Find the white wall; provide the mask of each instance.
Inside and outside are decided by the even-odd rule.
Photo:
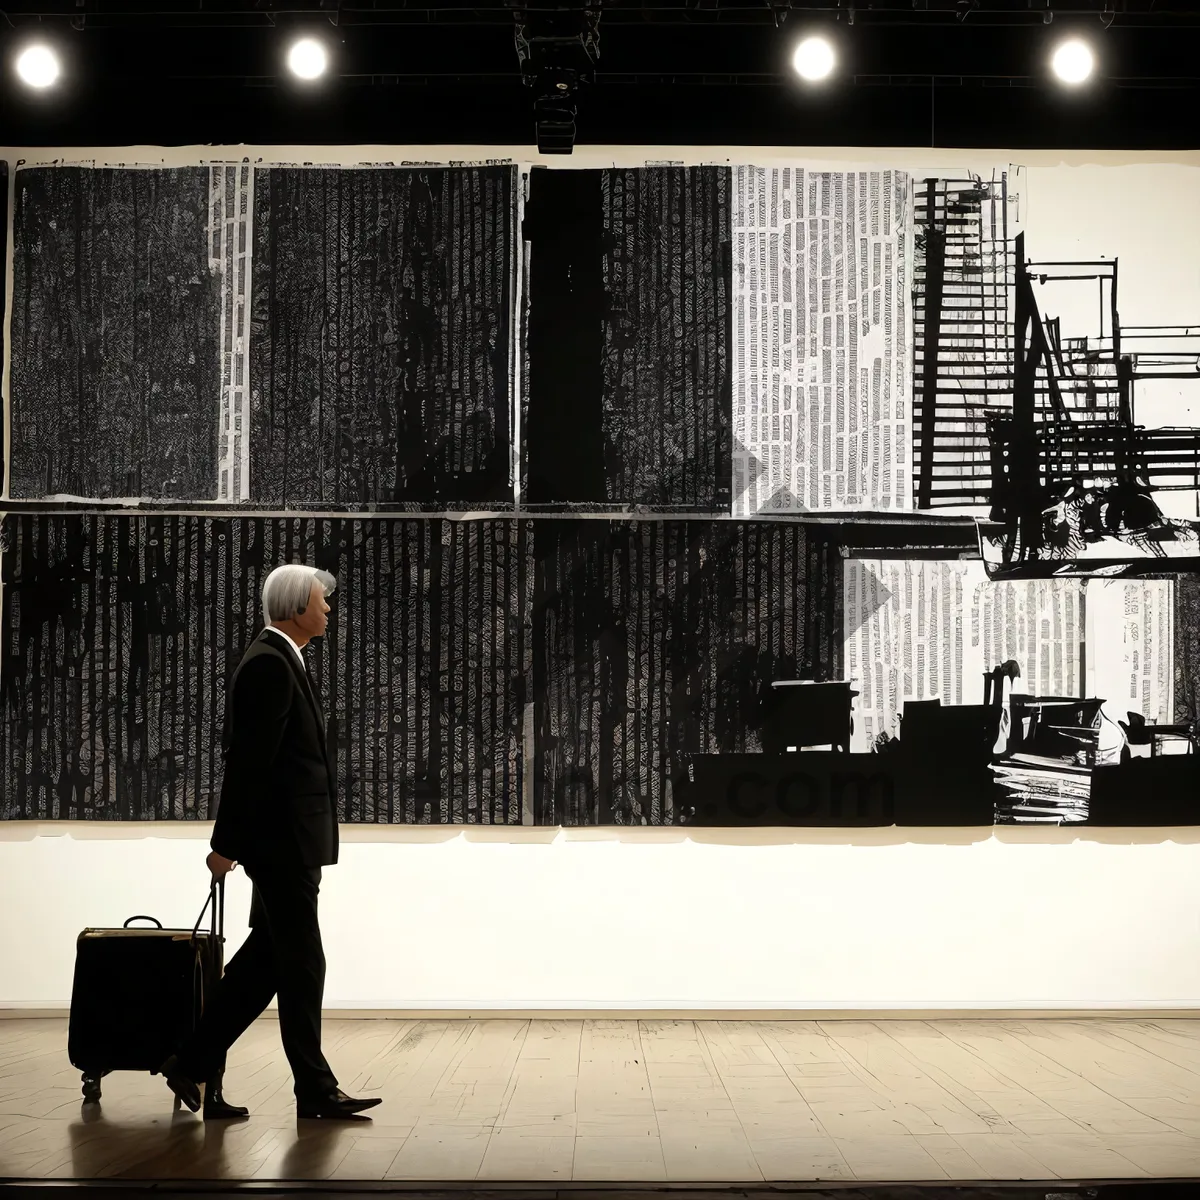
[[[832,1010],[1200,1007],[1200,831],[908,830],[597,831],[344,828],[342,862],[324,873],[322,916],[329,968],[326,1002],[329,1008],[445,1010],[548,1009]],[[59,824],[0,825],[0,1008],[61,1006],[69,1000],[75,937],[84,926],[119,924],[132,913],[147,912],[170,924],[191,926],[204,898],[207,827]],[[246,880],[238,873],[229,887],[229,933],[234,946],[245,936]]]

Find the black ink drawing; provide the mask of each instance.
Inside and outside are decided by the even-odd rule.
[[[535,735],[534,797],[537,824],[653,824],[722,823],[693,810],[701,802],[683,797],[691,758],[760,750],[771,735],[775,680],[837,679],[841,651],[837,547],[817,529],[796,524],[687,521],[579,521],[541,520],[535,526],[536,585],[533,610]]]
[[[908,175],[894,171],[809,172],[801,168],[766,168],[734,167],[732,218],[734,274],[733,514],[737,516],[822,510],[886,510],[911,508],[910,462],[911,410],[909,244],[911,237]]]
[[[845,565],[846,675],[856,689],[854,749],[875,751],[886,768],[905,766],[907,784],[913,783],[913,743],[940,766],[948,762],[973,773],[962,778],[960,805],[987,806],[987,823],[1169,824],[1200,819],[1198,758],[1188,752],[1193,734],[1188,715],[1178,719],[1172,698],[1173,654],[1194,635],[1194,620],[1177,633],[1175,584],[1172,580],[1051,578],[992,581],[978,560],[849,559]],[[1181,791],[1174,784],[1194,777],[1193,784]]]
[[[985,562],[995,577],[1042,574],[1063,564],[1081,564],[1084,571],[1111,567],[1125,574],[1200,567],[1200,521],[1165,516],[1155,493],[1174,490],[1195,493],[1200,484],[1200,428],[1173,426],[1148,428],[1137,423],[1137,386],[1140,381],[1185,380],[1200,386],[1200,326],[1123,327],[1118,309],[1118,261],[1050,263],[1026,262],[1023,234],[1016,241],[1014,368],[1011,411],[989,414],[992,475],[991,519],[981,530]],[[1060,320],[1043,312],[1042,296],[1050,299],[1057,285],[1095,289],[1100,329],[1086,333],[1064,329]]]
[[[528,506],[604,510],[636,508],[718,514],[729,510],[731,372],[729,354],[731,265],[728,168],[647,167],[627,170],[533,170],[529,175],[523,234],[528,246],[526,361],[527,397],[523,415],[524,501]]]
[[[1139,426],[1134,392],[1139,382],[1196,379],[1200,331],[1186,326],[1138,328],[1122,324],[1117,304],[1117,261],[1030,263],[1016,205],[1016,175],[999,173],[990,180],[923,179],[914,187],[914,500],[917,508],[979,514],[981,553],[946,561],[866,557],[846,563],[846,676],[856,690],[854,750],[877,754],[904,820],[902,795],[927,750],[962,770],[962,805],[998,823],[1188,823],[1197,819],[1194,715],[1175,712],[1176,591],[1170,579],[1146,577],[1196,561],[1196,522],[1164,517],[1153,492],[1196,490],[1200,430]],[[1099,324],[1080,328],[1053,314],[1060,308],[1077,323],[1082,313]]]
[[[260,168],[255,171],[253,283],[250,371],[252,383],[251,497],[257,502],[304,508],[396,504],[443,509],[511,507],[511,354],[515,305],[516,168],[496,167],[417,169]]]
[[[220,348],[219,329],[220,285],[208,258],[209,170],[202,168],[136,170],[33,166],[16,172],[14,207],[10,494],[18,498],[61,494],[98,498],[215,499]]]
[[[637,170],[531,171],[520,238],[515,167],[279,168],[237,163],[174,170],[31,168],[16,175],[11,493],[301,507],[295,518],[10,513],[5,523],[0,818],[205,819],[213,809],[225,680],[257,622],[257,587],[271,564],[304,558],[339,576],[331,635],[310,653],[327,695],[343,819],[349,822],[706,825],[1200,824],[1196,673],[1200,660],[1198,576],[1158,577],[1200,565],[1200,523],[1179,501],[1200,491],[1200,429],[1144,420],[1149,393],[1199,379],[1200,327],[1138,327],[1117,305],[1117,261],[1031,262],[1012,172],[983,180],[910,179],[904,173],[652,166]],[[505,520],[398,519],[386,506],[511,510]],[[511,511],[518,481],[523,505],[556,512],[534,519]],[[375,510],[372,515],[316,518],[319,508]]]
[[[329,736],[336,758],[340,818],[353,823],[520,823],[523,819],[521,746],[529,649],[523,622],[532,586],[527,530],[515,521],[294,519],[9,514],[3,560],[3,766],[0,819],[208,819],[220,780],[220,738],[227,676],[261,622],[258,597],[263,573],[281,561],[307,561],[336,573],[339,581],[330,633],[309,652],[331,716]]]
[[[1165,515],[1157,492],[1195,492],[1200,484],[1200,430],[1194,426],[1138,424],[1138,386],[1173,381],[1200,385],[1200,325],[1139,326],[1121,321],[1117,260],[1038,262],[1028,258],[1037,232],[1018,230],[1007,174],[988,181],[924,179],[915,191],[917,251],[914,297],[916,324],[914,451],[917,507],[969,506],[987,510],[980,534],[984,561],[992,578],[1034,578],[1064,571],[1132,575],[1200,567],[1200,522]],[[1082,291],[1090,325],[1080,328],[1054,314],[1059,305],[1079,313]]]
[[[170,169],[51,167],[26,168],[17,174],[14,260],[12,496],[240,502],[309,509],[396,505],[442,509],[512,507],[511,422],[516,264],[515,167],[404,170],[272,169],[242,163]]]
[[[989,504],[991,452],[988,439],[987,414],[1010,406],[1013,380],[1013,293],[1019,213],[1014,194],[1019,173],[998,172],[991,180],[924,179],[914,182],[913,363],[913,429],[914,505],[921,509]]]

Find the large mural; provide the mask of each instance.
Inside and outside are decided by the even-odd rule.
[[[530,168],[514,162],[356,166],[210,161],[199,151],[187,165],[16,163],[5,221],[8,434],[0,561],[0,819],[205,820],[214,812],[226,678],[258,626],[258,582],[278,562],[311,561],[339,578],[331,634],[307,653],[327,701],[343,822],[552,825],[783,825],[1200,824],[1195,667],[1200,654],[1200,383],[1200,168],[1169,165],[825,168],[801,162]]]

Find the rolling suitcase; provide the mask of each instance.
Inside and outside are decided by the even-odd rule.
[[[193,929],[165,929],[154,917],[133,916],[119,929],[85,929],[79,934],[70,1011],[68,1053],[71,1064],[82,1072],[84,1098],[90,1102],[101,1099],[101,1077],[115,1070],[155,1072],[193,1030],[224,968],[224,881],[215,881]],[[202,931],[199,926],[210,909],[209,930]],[[136,921],[153,921],[150,927],[132,925]]]

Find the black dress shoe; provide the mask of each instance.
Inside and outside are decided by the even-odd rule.
[[[197,1112],[201,1106],[201,1096],[199,1087],[192,1079],[182,1072],[176,1056],[173,1055],[162,1064],[157,1073],[162,1074],[168,1086],[179,1100],[193,1112]]]
[[[352,1119],[364,1111],[382,1103],[381,1097],[365,1098],[352,1098],[339,1089],[326,1096],[313,1100],[297,1100],[297,1116],[301,1119]]]
[[[230,1104],[224,1099],[221,1081],[215,1081],[206,1085],[203,1104],[203,1116],[205,1120],[234,1119],[243,1119],[249,1117],[249,1111],[247,1107]]]

